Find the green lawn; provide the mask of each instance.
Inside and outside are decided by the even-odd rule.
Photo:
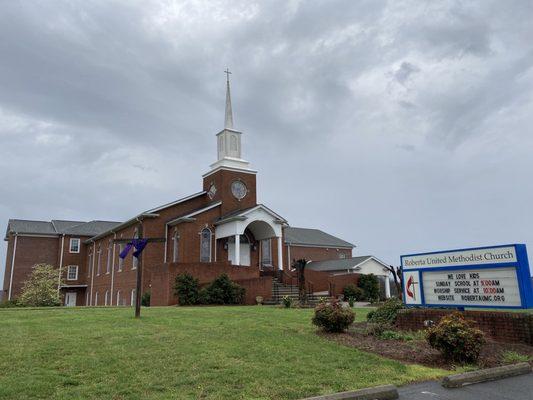
[[[0,399],[56,398],[61,399],[291,399],[388,383],[399,384],[442,376],[445,371],[391,361],[328,341],[316,335],[311,322],[312,310],[253,307],[178,307],[144,308],[142,319],[134,320],[132,308],[0,309]],[[358,309],[357,320],[363,320],[367,310]]]

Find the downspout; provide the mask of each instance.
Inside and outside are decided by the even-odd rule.
[[[12,287],[14,271],[15,257],[17,245],[17,241],[18,237],[17,233],[15,233],[14,246],[12,258],[11,268],[10,275],[10,280],[8,296],[8,301],[11,300],[12,291]]]
[[[95,252],[96,248],[96,244],[93,240],[93,253],[91,271],[91,284],[89,304],[90,306],[92,303],[93,293],[94,273],[94,269],[96,254]]]
[[[113,240],[112,260],[111,282],[110,295],[110,300],[109,305],[111,305],[112,307],[113,301],[114,279],[115,265],[115,252],[116,244]],[[116,233],[114,233],[114,239],[116,239]]]
[[[164,257],[164,263],[168,262],[167,261],[167,256],[168,238],[168,222],[165,226],[165,240]]]
[[[65,234],[62,235],[61,247],[61,251],[59,265],[58,285],[58,289],[57,290],[59,296],[60,291],[61,279],[62,265],[63,261],[64,245]]]
[[[288,260],[287,263],[289,270],[290,268],[292,264],[291,264],[290,247],[290,243],[287,243]]]

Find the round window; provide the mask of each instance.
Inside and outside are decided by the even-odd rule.
[[[246,196],[247,192],[247,188],[245,184],[241,181],[237,180],[232,182],[231,187],[231,191],[234,197],[238,199],[239,200],[243,199]]]

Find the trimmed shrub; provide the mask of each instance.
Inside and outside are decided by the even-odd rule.
[[[395,298],[391,298],[386,301],[379,307],[375,310],[368,313],[367,318],[368,322],[385,324],[392,325],[396,322],[397,317],[399,310],[405,308],[401,300]]]
[[[222,274],[213,281],[210,285],[205,288],[205,293],[202,293],[202,301],[208,301],[204,304],[240,304],[244,302],[245,294],[245,289],[239,285],[231,281],[227,274]]]
[[[358,287],[354,284],[349,284],[344,287],[343,292],[344,298],[348,300],[351,298],[355,300],[355,301],[359,301],[364,300],[365,296],[364,290]]]
[[[368,336],[382,337],[381,336],[386,330],[390,330],[391,328],[389,325],[381,323],[368,323],[365,330],[365,334]]]
[[[478,329],[473,327],[471,322],[466,320],[461,313],[455,312],[442,318],[439,323],[429,328],[426,333],[426,338],[430,346],[440,351],[444,358],[450,361],[462,363],[474,363],[478,358],[485,341],[484,333]]]
[[[379,300],[380,291],[379,286],[379,281],[377,277],[373,274],[364,274],[359,277],[358,287],[362,289],[364,293],[364,300],[371,302],[374,302]]]
[[[324,303],[316,305],[314,316],[312,320],[313,324],[323,329],[327,332],[342,332],[348,328],[353,323],[355,318],[355,314],[351,309],[342,307],[341,302],[334,300],[328,303]]]
[[[150,291],[147,291],[143,293],[141,299],[141,305],[145,307],[149,307],[150,305],[151,294]]]
[[[282,297],[282,303],[285,308],[291,308],[293,304],[293,300],[290,296],[286,295]]]
[[[180,305],[191,305],[198,304],[199,300],[199,281],[190,274],[184,273],[177,276],[175,280],[175,293],[178,297],[178,301]]]
[[[210,295],[208,288],[209,287],[205,287],[200,289],[198,297],[198,303],[201,304],[205,305],[212,304],[211,302]]]

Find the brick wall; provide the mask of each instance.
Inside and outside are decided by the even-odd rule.
[[[240,284],[241,281],[248,285],[250,296],[252,288],[257,288],[263,294],[267,287],[266,279],[271,281],[271,278],[260,279],[259,270],[254,267],[239,267],[233,266],[226,262],[221,263],[165,263],[153,267],[151,271],[151,306],[164,306],[177,304],[178,299],[174,294],[174,285],[176,276],[182,273],[189,273],[199,280],[200,285],[205,285],[211,282],[221,274],[226,273],[230,279]],[[254,304],[256,295],[264,295],[262,294],[253,294]],[[258,280],[253,283],[252,280]]]
[[[352,249],[338,248],[331,247],[331,248],[307,246],[290,246],[290,250],[285,244],[284,247],[283,255],[284,261],[284,265],[292,264],[293,261],[304,258],[309,261],[321,261],[335,259],[339,259],[341,253],[347,258],[352,258]],[[288,258],[290,252],[290,261]]]
[[[307,289],[316,292],[328,291],[332,296],[336,297],[343,293],[343,288],[349,284],[353,284],[357,285],[360,274],[332,275],[326,272],[307,269],[304,273],[305,275],[306,285]],[[297,273],[294,271],[284,275],[283,283],[297,285]]]
[[[518,342],[525,343],[529,345],[533,345],[533,315],[524,313],[512,312],[482,311],[466,311],[462,313],[467,319],[475,321],[479,329],[495,340],[499,341]],[[429,320],[437,322],[444,316],[454,311],[453,310],[433,309],[409,309],[400,311],[397,321],[397,325],[399,329],[408,330],[419,330],[424,328],[424,321]]]

